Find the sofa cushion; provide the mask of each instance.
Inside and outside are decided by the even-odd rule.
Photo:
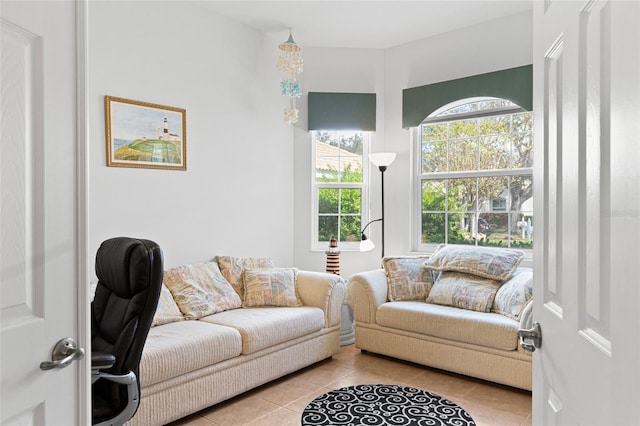
[[[266,307],[262,308],[244,308],[236,310],[223,312],[202,318],[201,321],[232,327],[238,330],[242,337],[242,354],[248,354],[321,330],[324,325],[324,313],[321,309],[312,307]]]
[[[242,278],[242,271],[246,268],[254,269],[263,268],[272,268],[275,266],[272,259],[270,258],[247,257],[245,258],[229,256],[216,256],[215,259],[223,275],[231,285],[242,300],[244,297],[244,288]]]
[[[376,323],[381,326],[455,341],[483,346],[501,350],[516,350],[518,339],[517,334],[519,323],[502,315],[493,313],[484,313],[422,302],[410,301],[406,302],[388,302],[381,305],[378,309],[376,315]]]
[[[484,312],[490,312],[493,304],[496,293],[501,284],[500,282],[479,276],[458,272],[448,272],[441,272],[433,286],[425,302]]]
[[[433,282],[431,270],[425,269],[423,265],[428,256],[405,256],[403,257],[385,257],[382,261],[383,267],[387,276],[388,290],[388,300],[393,301],[424,300],[428,295]]]
[[[241,299],[223,276],[215,262],[207,262],[180,266],[164,272],[164,282],[172,293],[173,297],[186,319],[195,319],[218,312],[241,307]]]
[[[295,268],[264,268],[262,269],[244,269],[242,276],[244,287],[244,292],[243,307],[277,306],[284,307],[297,307],[302,306],[298,293],[296,285],[297,274],[298,270]]]
[[[166,285],[162,284],[161,291],[156,311],[153,318],[152,327],[172,322],[184,320],[181,312]]]
[[[200,321],[182,321],[161,325],[150,329],[143,352],[140,366],[141,386],[144,387],[167,380],[240,355],[242,348],[242,337],[236,329]]]
[[[504,315],[519,322],[522,311],[533,295],[533,272],[532,268],[524,267],[519,267],[510,280],[504,283],[497,291],[491,311],[497,313]]]
[[[524,253],[518,250],[502,248],[493,248],[462,245],[441,245],[437,250],[424,264],[426,268],[438,271],[454,271],[467,273],[503,282],[509,279],[513,274],[518,266],[524,258]]]

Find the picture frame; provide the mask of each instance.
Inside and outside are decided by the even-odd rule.
[[[186,109],[109,96],[105,96],[106,152],[107,166],[175,170],[186,170],[187,164],[186,135]]]

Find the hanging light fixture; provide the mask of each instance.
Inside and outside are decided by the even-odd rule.
[[[292,124],[298,122],[298,110],[296,107],[296,98],[301,97],[300,84],[297,80],[298,76],[303,70],[302,47],[295,43],[292,36],[291,29],[289,27],[289,36],[287,40],[279,45],[279,55],[277,64],[278,70],[282,71],[285,75],[280,84],[282,96],[287,96],[290,100],[290,105],[284,111],[284,119],[287,123]]]

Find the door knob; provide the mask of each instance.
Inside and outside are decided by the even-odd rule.
[[[539,323],[535,321],[533,328],[529,329],[522,329],[518,330],[519,341],[519,345],[526,351],[530,352],[534,352],[536,348],[540,348],[542,344],[542,336],[541,327]],[[531,340],[531,343],[527,342]]]
[[[76,341],[72,338],[67,337],[57,342],[52,351],[51,361],[45,361],[40,364],[40,369],[45,371],[57,368],[64,368],[71,364],[73,361],[82,359],[85,354],[85,350],[79,347]]]

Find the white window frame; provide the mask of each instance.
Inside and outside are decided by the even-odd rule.
[[[422,171],[422,125],[426,123],[434,123],[490,116],[511,114],[525,111],[519,107],[495,109],[490,111],[479,111],[475,113],[459,114],[448,116],[438,116],[443,110],[447,110],[466,103],[481,100],[481,98],[467,98],[448,104],[437,110],[430,117],[426,119],[417,126],[410,129],[410,135],[413,146],[411,150],[412,160],[412,178],[411,219],[411,238],[414,251],[420,253],[433,253],[441,243],[422,243],[422,182],[424,175]],[[526,168],[484,171],[463,171],[428,173],[430,177],[439,179],[458,178],[477,178],[499,176],[533,176],[533,167]],[[533,255],[533,249],[521,249],[525,254],[526,259],[531,260]],[[506,212],[511,208],[507,201]]]
[[[312,188],[311,212],[312,216],[311,221],[311,251],[326,251],[329,245],[328,241],[319,241],[318,229],[319,225],[319,209],[318,200],[320,188],[355,188],[361,190],[361,204],[360,208],[361,216],[361,232],[363,227],[370,219],[370,205],[369,201],[370,183],[370,162],[368,158],[371,142],[373,132],[357,130],[334,130],[326,129],[326,131],[333,131],[346,133],[357,132],[367,135],[363,141],[362,166],[363,170],[362,183],[350,182],[345,183],[339,182],[316,182],[316,151],[314,143],[311,152],[311,182]],[[360,240],[352,242],[338,241],[338,246],[341,251],[359,251],[360,247]],[[311,142],[315,141],[314,133],[317,131],[311,131]]]

